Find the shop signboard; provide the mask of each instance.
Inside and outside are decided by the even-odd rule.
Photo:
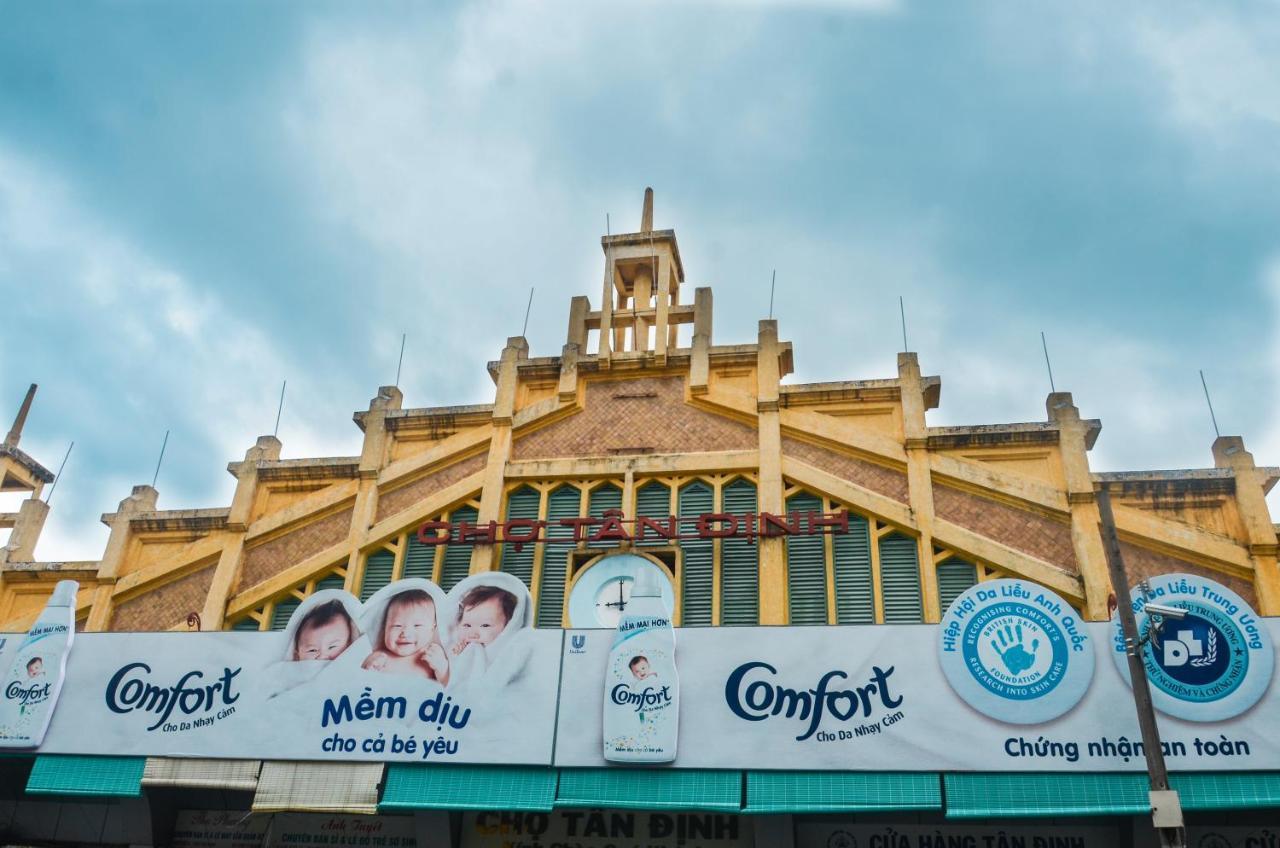
[[[344,591],[320,590],[298,607],[283,633],[81,634],[68,664],[66,684],[41,753],[603,767],[604,675],[614,631],[532,628],[529,592],[513,574],[473,574],[446,593],[425,579],[397,580],[362,603]],[[939,625],[687,628],[678,632],[676,654],[682,685],[677,768],[934,771],[1141,771],[1146,767],[1130,689],[1112,654],[1123,650],[1111,622],[1085,623],[1060,596],[1019,579],[981,582],[952,602]],[[1147,592],[1166,606],[1185,607],[1182,619],[1143,623],[1165,682],[1156,703],[1167,762],[1174,771],[1280,770],[1280,741],[1267,719],[1280,705],[1271,674],[1280,619],[1260,619],[1241,599],[1214,582],[1185,574],[1152,580]],[[636,676],[629,701],[645,709],[645,663],[626,663]]]
[[[562,632],[532,629],[528,590],[512,575],[494,573],[466,578],[446,594],[430,581],[413,578],[390,583],[363,603],[338,589],[316,592],[297,608],[283,633],[85,634],[70,661],[64,697],[40,752],[270,759],[550,764]]]
[[[1082,848],[1109,848],[1120,845],[1118,826],[1080,825],[1072,823],[1015,823],[975,824],[946,822],[932,825],[865,823],[800,820],[795,825],[795,848]]]
[[[173,832],[169,843],[172,848],[261,848],[271,817],[267,815],[254,816],[242,811],[181,810],[176,814]]]
[[[952,603],[939,626],[691,628],[680,631],[677,654],[683,688],[679,714],[681,743],[675,767],[757,769],[1084,772],[1145,770],[1145,762],[1131,692],[1116,665],[1104,657],[1116,648],[1111,623],[1084,623],[1064,600],[1042,587],[1018,579],[980,582]],[[1174,574],[1184,599],[1221,608],[1220,632],[1236,621],[1239,632],[1218,636],[1218,665],[1199,669],[1203,689],[1175,690],[1191,704],[1158,716],[1169,768],[1187,771],[1280,769],[1280,742],[1269,718],[1280,704],[1271,682],[1270,652],[1280,620],[1256,618],[1240,600],[1203,579]],[[602,680],[612,633],[574,630],[566,638],[555,764],[568,767],[604,767],[601,749]],[[1240,680],[1230,679],[1231,692],[1250,691],[1254,699],[1225,714],[1211,696],[1226,689],[1212,675],[1230,676],[1236,666],[1221,659],[1228,650],[1256,650]],[[1165,638],[1209,644],[1208,634],[1193,617],[1165,629]],[[1199,698],[1211,706],[1205,711],[1194,708]]]
[[[750,848],[754,843],[752,820],[737,815],[691,812],[650,812],[627,810],[584,809],[580,810],[558,810],[548,813],[484,812],[463,813],[460,848],[549,848],[553,846],[573,846],[577,848],[650,848],[654,846],[679,845],[683,848]]]
[[[447,819],[443,824],[428,817],[407,815],[394,816],[346,815],[303,813],[252,814],[241,811],[180,810],[176,815],[174,829],[169,844],[173,848],[276,848],[283,845],[292,848],[425,848],[449,845]],[[437,825],[435,833],[431,832],[430,824]]]

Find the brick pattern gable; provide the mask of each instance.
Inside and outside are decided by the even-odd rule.
[[[1188,573],[1221,583],[1240,595],[1254,610],[1258,609],[1257,595],[1254,585],[1247,580],[1203,567],[1169,555],[1121,540],[1121,554],[1130,585],[1135,585],[1145,578],[1174,573]]]
[[[380,521],[401,511],[470,476],[483,470],[486,463],[486,455],[478,454],[424,476],[412,482],[379,495],[375,520]]]
[[[117,605],[113,610],[109,627],[110,631],[163,631],[185,622],[191,612],[199,613],[203,608],[216,568],[215,562],[192,573]]]
[[[240,591],[254,586],[319,552],[346,539],[349,533],[353,510],[349,507],[266,542],[248,549],[245,553],[239,581]]]
[[[933,492],[936,516],[977,533],[1012,548],[1075,573],[1078,569],[1069,524],[1060,522],[1036,512],[1021,509],[948,486],[935,484]]]
[[[758,448],[758,437],[754,427],[694,407],[685,402],[683,377],[649,377],[620,380],[592,381],[586,384],[584,409],[568,418],[515,439],[511,458],[517,460],[546,459],[564,457],[683,453]]]
[[[782,442],[783,455],[798,459],[826,472],[903,503],[909,503],[908,476],[903,472],[797,439],[783,437]]]

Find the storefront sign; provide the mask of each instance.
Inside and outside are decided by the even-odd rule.
[[[380,848],[418,848],[418,841],[414,816],[375,816],[359,815],[343,816],[297,813],[281,813],[274,816],[263,848]]]
[[[495,572],[464,579],[447,595],[429,581],[409,578],[383,588],[363,604],[345,592],[330,589],[313,594],[294,613],[284,633],[85,634],[71,659],[64,697],[41,751],[47,753],[194,756],[227,758],[550,764],[562,632],[532,629],[528,591],[516,577]]]
[[[964,824],[944,823],[930,826],[906,824],[902,825],[798,821],[795,827],[795,848],[1107,848],[1121,844],[1116,827],[1096,826],[1075,826],[1057,823],[1050,825],[1020,824]]]
[[[1196,848],[1277,848],[1280,844],[1280,825],[1264,826],[1220,826],[1192,825],[1187,828],[1187,844]],[[1135,840],[1135,844],[1144,848],[1158,848],[1160,839],[1152,832],[1148,832],[1141,838]]]
[[[182,810],[177,813],[170,843],[171,848],[261,848],[271,816],[253,816],[243,811],[203,811]]]
[[[710,813],[668,813],[592,809],[588,810],[557,810],[550,813],[518,813],[496,812],[464,813],[460,848],[549,848],[553,846],[573,846],[577,848],[651,848],[663,845],[679,845],[683,848],[750,848],[753,844],[752,821],[742,816]]]
[[[1146,766],[1131,693],[1113,663],[1096,663],[1095,651],[1110,650],[1110,623],[1081,623],[1060,598],[1023,581],[997,580],[961,597],[962,608],[950,611],[942,625],[821,627],[687,628],[678,633],[677,654],[682,684],[680,747],[675,766],[691,768],[978,771],[1142,771]],[[1268,694],[1253,708],[1222,722],[1195,722],[1164,713],[1159,719],[1167,763],[1175,771],[1280,769],[1280,741],[1269,718],[1280,704],[1280,696]],[[602,696],[599,682],[605,672],[611,632],[573,630],[564,653],[556,760],[558,766],[604,766],[600,747]],[[1280,626],[1280,619],[1248,619],[1268,647]],[[1250,673],[1271,672],[1259,659]]]
[[[848,533],[849,515],[847,511],[828,513],[814,511],[794,512],[783,515],[768,513],[706,513],[694,516],[638,517],[627,520],[621,510],[605,510],[601,517],[564,518],[554,521],[531,519],[514,519],[477,525],[469,522],[427,521],[418,528],[417,539],[422,545],[510,543],[517,552],[525,545],[545,541],[548,528],[567,528],[569,532],[555,535],[558,541],[585,542],[589,545],[625,542],[650,542],[724,538],[746,538],[833,534]]]

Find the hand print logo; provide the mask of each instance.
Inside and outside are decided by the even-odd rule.
[[[991,646],[999,656],[1010,674],[1016,676],[1021,674],[1035,664],[1035,654],[1040,644],[1038,637],[1032,640],[1029,652],[1024,646],[1023,624],[1019,623],[1012,626],[1007,624],[998,630]]]
[[[1002,579],[981,582],[955,599],[944,614],[939,631],[938,653],[941,666],[953,690],[968,704],[988,717],[1014,724],[1037,724],[1058,717],[1078,704],[1090,685],[1094,668],[1092,644],[1076,610],[1061,597],[1040,586],[1022,580]]]

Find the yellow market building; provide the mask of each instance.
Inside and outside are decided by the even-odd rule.
[[[572,617],[574,593],[593,591],[592,567],[621,550],[639,554],[665,570],[675,595],[676,627],[937,624],[952,601],[979,582],[1015,577],[1053,590],[1086,621],[1108,621],[1114,600],[1099,523],[1098,492],[1109,491],[1130,583],[1169,573],[1200,575],[1229,588],[1264,617],[1280,615],[1277,532],[1264,499],[1280,469],[1256,465],[1239,436],[1214,441],[1211,468],[1096,473],[1088,460],[1102,423],[1081,416],[1069,392],[1049,394],[1043,421],[932,428],[925,415],[940,404],[941,378],[923,373],[915,353],[899,353],[896,375],[836,382],[792,384],[793,342],[781,340],[777,320],[760,320],[757,339],[740,344],[714,337],[712,289],[688,287],[675,233],[652,226],[652,196],[648,193],[639,231],[602,237],[603,285],[594,301],[583,295],[570,300],[564,346],[554,355],[533,356],[524,337],[513,337],[487,367],[496,388],[489,404],[427,408],[406,406],[400,389],[385,385],[353,419],[363,436],[359,455],[284,459],[280,440],[264,435],[227,468],[237,481],[231,503],[190,510],[164,510],[153,487],[138,485],[101,519],[111,532],[97,561],[41,562],[34,555],[49,508],[40,498],[54,475],[19,447],[26,404],[0,450],[0,490],[29,492],[17,513],[0,515],[11,535],[0,555],[0,630],[26,632],[60,579],[78,580],[77,631],[280,631],[300,604],[319,589],[344,588],[362,601],[396,579],[426,577],[447,591],[466,576],[495,570],[513,574],[528,586],[536,628],[591,628],[604,622]],[[589,530],[611,515],[633,519],[716,515],[831,515],[848,512],[848,533],[592,540]],[[583,518],[583,539],[553,532],[526,546],[502,540],[511,520],[554,521]],[[198,800],[184,802],[148,763],[150,812],[158,820],[192,804],[219,809],[197,780]],[[755,844],[807,844],[801,830],[822,826],[830,845],[841,828],[797,820],[784,826],[760,824]],[[943,828],[927,809],[900,814],[867,808],[872,823]],[[1116,829],[1116,844],[1146,844],[1129,819],[1086,818],[1085,822]],[[258,772],[240,765],[240,784],[220,771],[211,785],[252,793]],[[418,530],[431,522],[454,531],[447,544],[424,544]],[[456,810],[441,839],[468,845]],[[461,824],[512,833],[495,819]]]

